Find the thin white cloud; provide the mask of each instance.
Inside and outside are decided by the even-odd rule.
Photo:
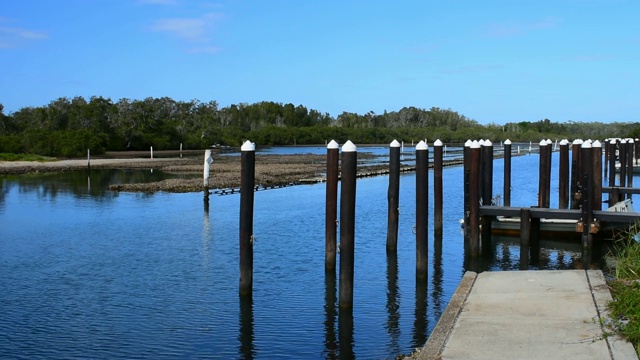
[[[549,17],[550,18],[545,18],[532,22],[513,22],[495,23],[488,26],[484,31],[484,35],[491,37],[508,37],[517,36],[534,31],[555,28],[561,25],[561,19]]]
[[[2,22],[7,23],[6,19],[0,18],[0,48],[2,49],[15,48],[20,46],[26,42],[45,39],[49,37],[45,32],[37,31],[18,27],[8,26],[2,26]]]
[[[177,0],[137,0],[138,5],[139,4],[146,5],[146,4],[153,5],[172,5],[177,4]]]
[[[177,18],[159,19],[151,26],[151,30],[153,31],[169,33],[171,35],[190,41],[195,41],[200,42],[205,41],[209,41],[212,35],[214,25],[221,15],[217,13],[209,13],[197,18]]]

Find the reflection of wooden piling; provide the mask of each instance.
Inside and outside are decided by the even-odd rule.
[[[355,239],[355,216],[356,192],[357,148],[351,141],[347,141],[342,148],[341,181],[340,216],[340,281],[339,304],[341,308],[352,308],[353,304],[354,255]]]
[[[471,144],[469,152],[470,153],[469,170],[469,238],[468,236],[470,257],[478,257],[479,253],[479,203],[480,199],[479,192],[479,183],[480,147],[479,142],[475,141]]]
[[[564,139],[560,141],[559,152],[559,209],[567,209],[569,202],[569,156],[568,141]]]
[[[416,225],[416,277],[421,279],[426,278],[427,270],[428,236],[428,163],[429,162],[428,147],[424,141],[420,141],[416,147]]]
[[[492,205],[493,197],[493,146],[490,140],[486,140],[482,146],[481,150],[482,162],[481,160],[482,168],[482,204],[486,206]],[[491,256],[492,254],[492,244],[491,237],[493,216],[484,215],[481,217],[482,231],[481,237],[482,241],[482,251],[484,255]]]
[[[530,210],[527,208],[521,208],[520,213],[520,270],[527,270],[529,261],[529,253],[531,230],[531,221]]]
[[[325,269],[332,270],[336,268],[337,218],[337,199],[339,152],[339,144],[333,140],[327,146],[326,188],[325,215]]]
[[[253,244],[254,240],[253,229],[254,186],[255,182],[255,145],[248,141],[241,146],[241,179],[240,214],[240,295],[244,296],[252,294],[253,272]]]
[[[549,155],[550,147],[547,143],[546,140],[542,140],[539,144],[539,175],[538,198],[538,208],[550,208],[549,199],[550,188],[549,169]]]
[[[338,310],[336,306],[337,297],[336,294],[336,276],[335,271],[325,271],[325,319],[324,323],[325,335],[325,350],[327,354],[332,354],[336,353],[338,345],[336,330],[336,319],[338,315]]]
[[[436,237],[442,234],[443,230],[443,144],[439,139],[434,142],[434,215],[434,233]]]
[[[400,143],[394,139],[390,145],[389,176],[389,182],[387,198],[388,198],[388,218],[387,237],[386,248],[387,252],[397,252],[398,223],[399,213],[399,192],[400,170]]]
[[[243,359],[252,359],[256,356],[255,351],[254,340],[255,336],[254,332],[253,303],[252,296],[250,293],[249,295],[240,297],[240,318],[239,335],[240,347],[239,349]]]
[[[510,206],[511,190],[511,153],[512,143],[508,138],[504,143],[504,172],[503,191],[504,195],[503,204],[505,206]]]

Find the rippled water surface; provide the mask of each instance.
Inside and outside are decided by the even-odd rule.
[[[255,193],[254,293],[251,299],[240,300],[238,292],[239,195],[211,197],[209,211],[205,211],[202,194],[152,194],[114,193],[104,190],[116,175],[95,171],[60,174],[0,177],[0,358],[255,358],[259,359],[391,358],[423,345],[452,295],[464,271],[463,240],[458,221],[462,213],[462,167],[445,168],[444,238],[435,240],[430,230],[428,282],[415,281],[415,236],[412,231],[415,217],[415,174],[401,176],[399,249],[396,257],[386,257],[387,176],[357,180],[357,190],[354,305],[352,314],[339,313],[337,274],[324,274],[324,184],[298,186]],[[512,205],[530,206],[536,203],[537,155],[514,158]],[[543,252],[541,268],[571,268],[579,252],[552,244]],[[496,239],[497,259],[486,267],[493,270],[518,269],[517,243]],[[495,160],[494,192],[501,193],[502,160]]]

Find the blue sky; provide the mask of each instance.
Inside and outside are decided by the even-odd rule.
[[[438,0],[384,1],[284,0],[254,1],[232,0],[2,0],[0,7],[0,99],[6,115],[25,106],[43,106],[60,97],[101,96],[115,100],[167,96],[177,100],[217,101],[221,107],[232,104],[265,101],[299,104],[336,116],[345,111],[358,113],[396,111],[406,106],[450,108],[483,124],[548,119],[560,121],[640,122],[640,0]]]

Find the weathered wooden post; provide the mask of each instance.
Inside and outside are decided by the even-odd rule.
[[[619,166],[619,177],[620,187],[622,188],[626,187],[627,173],[627,154],[628,152],[627,147],[627,143],[626,139],[622,139],[619,143],[619,162],[618,160]],[[626,195],[623,192],[618,200],[619,201],[623,200]]]
[[[616,139],[610,139],[608,146],[609,150],[609,157],[608,161],[609,165],[609,174],[608,172],[609,187],[615,187],[615,176],[616,152]],[[611,192],[610,194],[610,200],[611,198]],[[617,203],[617,198],[616,201]]]
[[[640,156],[640,139],[636,138],[635,137],[634,144],[634,152],[635,164],[638,165],[638,161]]]
[[[520,270],[527,270],[529,262],[529,253],[531,233],[530,212],[529,208],[521,208],[520,213]]]
[[[357,161],[357,148],[351,141],[347,141],[342,148],[341,177],[340,220],[340,282],[339,307],[344,308],[351,309],[353,305],[353,289],[354,269],[355,225],[356,187]]]
[[[416,278],[421,279],[426,278],[427,274],[428,242],[428,165],[429,159],[428,150],[428,146],[422,139],[416,146],[416,237]]]
[[[504,195],[503,206],[510,206],[511,190],[511,159],[512,155],[511,153],[512,143],[508,138],[504,143],[504,172],[503,191]]]
[[[560,141],[559,148],[559,209],[567,209],[569,202],[569,157],[568,140],[564,139]]]
[[[204,160],[203,177],[203,184],[204,200],[205,206],[208,210],[209,198],[209,184],[210,170],[210,166],[213,162],[213,159],[211,155],[211,150],[205,150]]]
[[[151,145],[150,150],[150,157],[151,159],[155,158],[153,156],[153,148]]]
[[[337,196],[339,164],[339,146],[336,141],[332,140],[327,146],[326,182],[325,237],[325,270],[335,270],[336,264],[337,223]]]
[[[604,140],[604,144],[603,148],[604,152],[604,164],[603,162],[604,168],[604,176],[606,179],[608,175],[608,171],[609,157],[610,151],[609,153],[610,148],[609,143],[610,145],[610,138],[609,140],[608,138]]]
[[[88,169],[90,172],[90,149],[87,149],[87,163]]]
[[[443,144],[438,138],[434,143],[434,233],[436,237],[441,236],[443,232]]]
[[[539,174],[538,207],[541,208],[548,208],[549,204],[548,197],[550,184],[550,180],[548,176],[549,158],[548,154],[549,150],[549,147],[546,140],[542,140],[539,144]]]
[[[255,145],[248,140],[241,146],[241,174],[240,219],[239,223],[240,231],[240,296],[248,296],[252,294],[253,272],[253,245],[254,241],[253,228],[254,190],[255,178]]]
[[[470,139],[465,142],[463,150],[463,193],[464,209],[463,220],[465,238],[469,236],[469,192],[470,186],[469,182],[470,176],[470,147],[472,142]]]
[[[579,201],[577,197],[578,191],[578,186],[580,182],[579,178],[581,173],[579,169],[580,167],[580,147],[583,141],[579,139],[575,139],[572,143],[571,172],[571,182],[570,186],[571,192],[570,196],[571,198],[571,208],[576,210],[579,206]]]
[[[545,201],[547,205],[547,207],[550,207],[550,187],[552,172],[551,170],[552,166],[552,156],[553,152],[552,141],[549,139],[547,139],[547,145],[548,149],[547,153],[548,157],[547,166],[547,179],[548,183]]]
[[[397,250],[398,227],[399,209],[399,192],[400,170],[400,144],[397,140],[393,140],[390,144],[389,175],[389,182],[387,198],[388,198],[388,218],[387,237],[386,248],[387,252],[396,252]]]
[[[597,140],[592,143],[592,169],[591,176],[592,174],[591,188],[592,210],[602,210],[602,144]]]
[[[589,141],[585,141],[581,146],[581,158],[585,166],[583,170],[582,189],[582,206],[581,210],[582,218],[582,257],[585,269],[588,269],[591,262],[591,258],[593,247],[593,238],[591,234],[591,224],[593,220],[592,195],[593,193],[591,189],[592,184],[590,172],[588,168],[588,164],[592,164],[592,143]]]
[[[478,257],[479,253],[479,206],[480,198],[479,194],[480,150],[479,142],[475,141],[470,145],[469,180],[469,246],[470,256],[473,258]]]
[[[634,152],[635,147],[633,139],[628,139],[627,142],[627,152],[628,150],[627,157],[627,187],[633,187],[633,178],[634,172],[633,168]],[[628,198],[630,199],[632,198],[632,194],[628,194]]]
[[[489,140],[485,140],[481,148],[482,164],[483,168],[482,173],[482,182],[483,186],[482,193],[482,204],[485,206],[491,206],[493,198],[493,143]],[[488,256],[493,255],[491,234],[492,230],[492,223],[493,217],[484,215],[481,217],[482,233],[481,237],[482,241],[482,253]]]

